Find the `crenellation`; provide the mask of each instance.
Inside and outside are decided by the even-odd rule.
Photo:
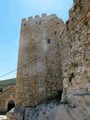
[[[34,17],[36,21],[37,20],[41,18],[39,17],[41,16],[37,15]]]
[[[56,18],[58,16],[55,14],[51,14],[52,17]]]
[[[26,23],[27,22],[26,18],[23,18],[21,24],[22,22],[22,25]]]
[[[28,21],[32,21],[33,19],[33,17],[28,17]]]
[[[52,15],[48,15],[48,19],[60,19],[55,15],[57,14],[50,14]]]
[[[28,25],[28,20],[25,18],[23,18],[21,22],[21,27],[22,29]]]
[[[44,12],[41,16],[41,18],[46,18],[47,16],[46,12],[45,14]]]
[[[62,25],[63,23],[62,19],[60,19],[55,15],[57,14],[48,15],[44,13],[40,16],[38,15],[34,16],[36,17],[30,17],[32,16],[28,17],[28,20],[24,19],[26,18],[22,19],[22,25],[26,24],[30,25],[29,24],[33,25],[36,24],[40,25],[41,21],[46,21],[44,20],[48,21],[47,20],[55,19],[56,21],[56,19],[62,21]]]

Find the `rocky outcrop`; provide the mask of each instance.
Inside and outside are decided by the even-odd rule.
[[[16,113],[13,110],[11,111],[7,114],[8,120],[90,120],[90,106],[85,107],[87,106],[81,107],[83,106],[78,106],[76,107],[70,104],[61,104],[63,103],[53,101],[53,102],[46,103],[39,105],[35,107],[36,106],[30,107],[25,107],[24,110],[21,108],[18,113],[16,117]],[[23,115],[22,113],[23,111]]]
[[[75,3],[73,7],[70,11],[70,19],[67,21],[66,26],[66,30],[62,31],[60,34],[61,56],[62,73],[63,83],[63,101],[65,101],[69,102],[71,98],[72,100],[73,95],[78,94],[82,95],[87,94],[87,95],[90,94],[90,0],[74,0]]]

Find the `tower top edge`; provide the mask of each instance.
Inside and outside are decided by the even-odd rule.
[[[22,22],[30,22],[28,21],[32,22],[30,21],[36,21],[46,19],[59,18],[56,14],[46,15],[48,14],[44,13],[40,16],[39,15],[35,15],[34,17],[31,16],[27,18],[29,19],[24,18],[23,17]]]

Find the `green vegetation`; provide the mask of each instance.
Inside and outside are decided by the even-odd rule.
[[[11,78],[13,79],[9,79],[0,81],[0,87],[11,85],[15,84],[16,82],[16,78]]]

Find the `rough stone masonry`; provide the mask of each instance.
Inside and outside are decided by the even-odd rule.
[[[53,14],[48,16],[46,14],[42,14],[42,16],[41,17],[37,16],[34,17],[36,18],[29,17],[28,20],[24,19],[22,21],[21,29],[20,42],[19,57],[18,68],[20,67],[22,68],[18,69],[17,79],[16,88],[16,105],[31,106],[39,104],[45,101],[47,101],[56,98],[56,97],[59,98],[63,88],[62,87],[62,73],[61,68],[60,51],[59,40],[58,36],[59,32],[63,30],[64,25],[63,21]]]
[[[67,101],[71,103],[75,98],[75,97],[82,96],[85,98],[85,103],[82,105],[87,104],[89,104],[90,106],[90,96],[88,100],[87,97],[90,93],[90,0],[74,0],[75,4],[71,10],[70,11],[70,18],[67,22],[66,25],[66,29],[60,33],[60,37],[61,49],[60,51],[62,51],[61,54],[61,63],[62,67],[63,89],[63,101]],[[79,100],[78,102],[80,102]],[[76,104],[75,102],[74,104]]]
[[[44,16],[40,18],[37,15],[36,17],[40,21],[30,18],[27,22],[25,19],[22,21],[21,34],[21,38],[19,54],[19,58],[18,67],[23,66],[23,68],[18,70],[18,76],[16,88],[16,108],[7,114],[9,120],[90,120],[90,0],[74,0],[74,4],[73,8],[69,11],[71,16],[64,26],[62,21],[54,15],[54,16]],[[58,92],[62,91],[62,87],[63,89],[62,100],[58,102],[54,100],[56,98]],[[51,101],[49,101],[51,97]]]

